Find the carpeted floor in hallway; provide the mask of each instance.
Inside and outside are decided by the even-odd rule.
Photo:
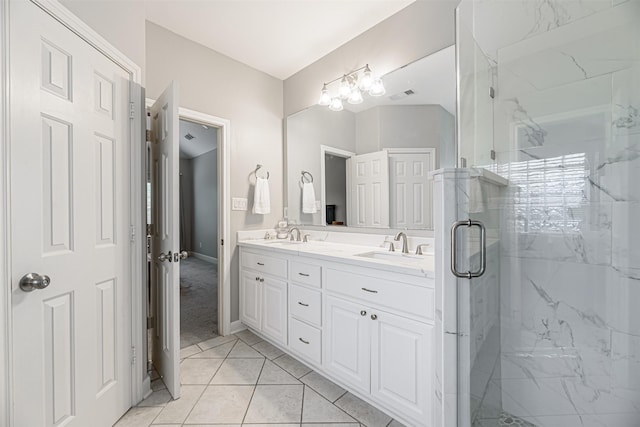
[[[180,262],[181,271],[180,276],[180,315],[181,349],[217,336],[218,328],[217,322],[218,310],[218,282],[217,265],[194,257],[190,257]]]

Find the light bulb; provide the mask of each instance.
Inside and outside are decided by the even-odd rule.
[[[374,96],[381,96],[385,94],[386,92],[384,85],[381,79],[376,79],[373,83],[369,91],[369,95]]]
[[[351,86],[347,76],[348,75],[344,75],[341,81],[339,89],[339,94],[342,99],[345,99],[350,95],[351,91]]]
[[[319,100],[318,104],[322,106],[329,106],[331,102],[331,97],[327,88],[326,84],[324,84],[321,92],[321,96]]]
[[[342,111],[343,109],[343,105],[342,100],[338,97],[332,99],[330,105],[329,104],[329,109],[333,111]]]
[[[368,65],[369,64],[367,64],[363,73],[363,74],[360,79],[359,86],[362,91],[369,91],[374,81],[371,71]]]
[[[360,89],[354,86],[347,100],[349,104],[359,104],[363,102],[363,98]]]

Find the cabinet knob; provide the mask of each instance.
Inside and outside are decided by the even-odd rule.
[[[361,310],[360,312],[361,316],[366,316],[367,312],[365,310]]]
[[[371,317],[372,320],[376,320],[378,318],[376,314],[372,314]]]

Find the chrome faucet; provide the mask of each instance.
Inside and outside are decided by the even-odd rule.
[[[288,233],[291,237],[290,238],[291,241],[295,241],[293,240],[300,242],[301,240],[301,232],[299,228],[297,227],[293,227],[289,229]],[[295,240],[293,234],[294,229],[297,233],[297,236]]]
[[[400,237],[402,237],[402,253],[408,254],[409,252],[408,248],[407,237],[405,233],[403,232],[398,232],[394,238],[394,241],[400,241]]]

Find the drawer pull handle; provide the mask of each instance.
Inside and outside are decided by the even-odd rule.
[[[308,344],[310,343],[302,338],[299,338],[299,340],[305,344],[309,345]]]
[[[260,278],[259,280],[260,282],[264,282],[264,278]]]
[[[257,265],[262,266],[264,266],[264,263],[257,262]]]
[[[310,305],[308,304],[306,304],[302,302],[298,302],[298,304],[302,306],[307,307]]]
[[[299,272],[298,274],[305,277],[309,277],[309,274]]]
[[[378,293],[378,291],[376,290],[372,290],[362,287],[364,288],[360,288],[364,291],[371,293]]]
[[[258,277],[256,277],[255,280],[258,281],[261,279]]]

